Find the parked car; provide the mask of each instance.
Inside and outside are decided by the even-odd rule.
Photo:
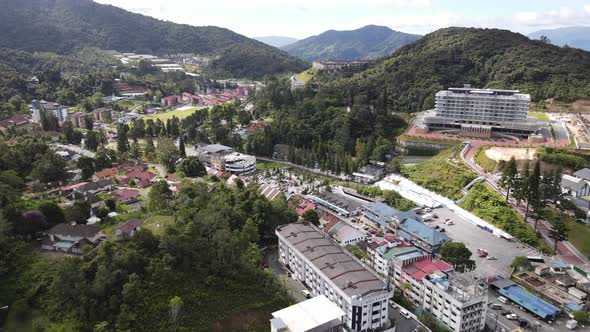
[[[506,304],[510,301],[508,299],[502,296],[499,296],[498,299],[498,301],[504,304]]]
[[[509,320],[517,320],[518,318],[518,316],[516,314],[512,313],[507,315],[506,314],[506,318]]]
[[[496,310],[502,310],[503,308],[503,306],[501,304],[497,303],[493,303],[489,306],[493,309]]]
[[[488,253],[486,252],[479,252],[479,257],[480,257],[484,258],[488,256]]]
[[[404,309],[400,309],[400,315],[407,319],[410,319],[411,317],[410,313],[406,310]]]
[[[488,256],[487,259],[490,260],[496,260],[498,259],[494,256]]]
[[[302,295],[306,298],[308,299],[311,298],[311,293],[307,290],[305,289],[301,291]]]

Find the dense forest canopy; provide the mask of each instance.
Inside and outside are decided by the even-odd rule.
[[[341,60],[372,59],[384,56],[388,56],[401,47],[415,41],[422,36],[395,31],[385,26],[370,25],[355,30],[343,31],[330,30],[316,36],[312,36],[283,47],[290,54],[299,57],[308,61],[323,60]]]
[[[8,0],[0,2],[0,47],[29,51],[42,51],[63,54],[71,53],[86,47],[95,47],[103,49],[113,49],[118,51],[157,54],[191,53],[214,56],[215,60],[211,65],[214,72],[237,77],[260,78],[266,75],[284,72],[300,72],[307,66],[303,61],[290,56],[286,53],[275,48],[233,32],[227,29],[213,26],[198,27],[159,20],[139,14],[131,13],[117,7],[99,4],[89,0],[34,0],[26,1]]]
[[[566,47],[562,48],[539,41],[531,40],[522,35],[505,30],[466,28],[447,28],[438,30],[400,49],[391,56],[375,62],[366,70],[352,76],[326,80],[318,79],[320,86],[317,94],[323,97],[337,98],[353,104],[359,103],[377,106],[383,93],[387,96],[386,102],[390,110],[396,112],[417,112],[433,108],[435,93],[445,88],[467,84],[478,87],[519,89],[530,94],[534,101],[552,98],[567,102],[582,98],[590,98],[590,52]]]

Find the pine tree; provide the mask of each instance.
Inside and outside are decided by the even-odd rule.
[[[514,157],[511,157],[503,171],[502,178],[500,179],[500,183],[506,190],[506,201],[508,201],[510,193],[516,182],[516,178],[518,174],[516,162]]]
[[[553,224],[553,228],[550,230],[549,235],[554,241],[554,253],[557,253],[557,246],[559,242],[566,241],[568,238],[568,229],[564,222],[562,220],[558,220]]]
[[[179,151],[182,158],[186,158],[186,152],[185,145],[184,141],[183,136],[184,135],[180,134],[179,139]]]
[[[540,168],[540,161],[538,158],[534,165],[533,170],[529,178],[528,184],[527,207],[527,214],[529,205],[532,207],[535,214],[535,224],[534,229],[536,233],[537,227],[537,223],[541,213],[543,207],[542,198],[541,173]],[[525,218],[526,221],[526,215]]]

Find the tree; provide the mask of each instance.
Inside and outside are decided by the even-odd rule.
[[[584,325],[585,325],[588,323],[589,319],[589,313],[579,310],[577,310],[572,313],[574,320],[576,320],[579,324]]]
[[[37,210],[32,210],[34,211],[29,211],[23,214],[21,218],[15,225],[15,231],[20,234],[24,235],[37,233],[47,229],[49,225],[48,224],[45,215],[41,212]]]
[[[141,154],[141,149],[137,140],[138,139],[134,139],[132,145],[131,143],[130,152],[130,156],[135,159],[137,159],[141,158],[142,152]]]
[[[516,178],[518,175],[517,165],[514,156],[512,156],[506,165],[502,173],[502,176],[500,180],[500,185],[506,189],[506,200],[508,202],[511,189],[513,188],[516,183]]]
[[[535,214],[535,218],[534,231],[537,232],[537,224],[541,214],[544,207],[542,198],[543,192],[542,194],[541,180],[540,161],[538,158],[534,165],[533,170],[529,178],[528,183],[527,208],[527,212],[525,215],[525,221],[526,221],[529,209],[529,205],[531,206]]]
[[[99,145],[99,141],[97,136],[95,132],[91,130],[86,133],[85,142],[85,148],[91,151],[97,151]]]
[[[204,165],[196,156],[191,156],[186,158],[181,162],[179,166],[179,170],[183,172],[187,177],[200,177],[206,175],[206,170]]]
[[[149,201],[148,205],[148,209],[153,212],[157,212],[162,211],[168,208],[169,202],[172,198],[172,192],[169,188],[167,182],[162,180],[152,186],[148,194]]]
[[[174,296],[170,301],[169,306],[170,319],[172,328],[172,331],[176,331],[178,327],[178,317],[182,307],[184,304],[183,300],[178,296]]]
[[[557,248],[558,242],[566,241],[568,238],[568,229],[564,222],[562,220],[558,220],[556,221],[555,221],[552,228],[549,232],[549,236],[554,240],[554,253],[557,253]]]
[[[472,253],[469,249],[465,247],[464,243],[460,242],[448,242],[443,245],[441,252],[442,260],[443,260],[452,264],[455,269],[459,272],[463,272],[473,270],[475,267],[475,262],[470,259]]]
[[[307,210],[302,216],[303,220],[317,226],[319,226],[319,221],[320,219],[316,211],[314,210]]]
[[[166,167],[169,173],[174,173],[176,163],[180,157],[180,153],[174,144],[171,138],[167,137],[163,137],[161,136],[158,140],[158,158],[162,164]]]
[[[540,36],[539,40],[544,43],[546,44],[550,44],[551,42],[551,41],[547,36],[543,35],[541,36]]]
[[[73,205],[66,208],[65,211],[66,220],[69,222],[75,222],[81,224],[85,224],[90,216],[90,210],[91,208],[89,203],[85,201],[76,201]]]
[[[94,162],[93,158],[87,157],[81,157],[77,162],[77,166],[81,169],[82,173],[82,177],[83,179],[87,179],[91,177],[95,173],[95,169]]]
[[[186,152],[185,145],[182,133],[179,137],[179,148],[180,156],[183,158],[187,157],[186,156]]]
[[[145,141],[146,139],[146,146],[144,150],[144,155],[149,158],[152,157],[155,152],[155,147],[154,145],[152,136],[148,135],[147,134]]]
[[[91,116],[87,116],[84,118],[85,128],[88,130],[93,130],[93,118]]]
[[[530,175],[530,166],[529,161],[525,160],[523,168],[521,172],[516,179],[515,185],[513,189],[513,195],[516,199],[519,205],[522,201],[527,199],[528,187],[528,182]]]
[[[516,269],[519,270],[530,270],[532,267],[532,265],[528,258],[524,256],[516,256],[515,258],[514,256],[512,263],[511,262],[511,267]]]
[[[128,128],[129,127],[125,124],[119,124],[117,127],[117,149],[120,153],[124,153],[128,151],[129,151],[129,144],[127,136]]]
[[[68,178],[66,161],[60,156],[49,150],[45,154],[42,158],[38,160],[33,164],[33,168],[31,172],[31,177],[38,180],[43,183],[57,182],[64,181]]]
[[[63,210],[57,203],[50,201],[45,201],[40,203],[37,210],[41,211],[46,218],[47,222],[51,225],[56,225],[56,224],[65,222],[66,218]]]

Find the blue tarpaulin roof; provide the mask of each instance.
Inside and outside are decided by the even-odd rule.
[[[500,288],[498,292],[515,303],[523,307],[543,319],[556,315],[560,310],[556,307],[548,303],[529,292],[523,288],[517,285],[513,285],[504,288]]]

